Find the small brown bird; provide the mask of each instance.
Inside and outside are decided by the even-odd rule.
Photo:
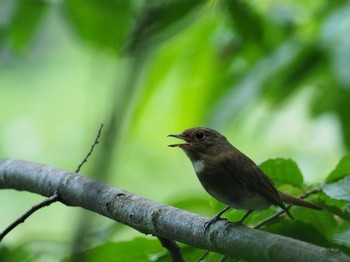
[[[174,144],[168,146],[173,147],[179,147],[184,151],[191,161],[199,180],[206,191],[213,197],[224,204],[229,206],[219,213],[212,219],[206,223],[206,228],[212,223],[220,219],[221,215],[230,208],[248,210],[242,219],[235,223],[241,224],[253,211],[266,209],[273,205],[281,207],[292,220],[293,217],[286,207],[284,203],[294,204],[300,206],[319,210],[322,208],[315,204],[287,194],[277,190],[273,182],[252,160],[230,144],[226,138],[218,132],[210,128],[199,127],[187,129],[180,134],[172,134],[168,136],[182,139],[186,143]]]

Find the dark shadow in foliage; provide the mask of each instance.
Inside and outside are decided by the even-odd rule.
[[[163,41],[169,37],[174,35],[184,28],[188,27],[188,21],[184,19],[192,14],[199,7],[206,3],[205,2],[196,0],[179,0],[175,1],[166,1],[159,4],[147,4],[138,16],[134,27],[130,35],[126,51],[132,53],[141,50],[144,52],[143,48],[154,48],[158,43]]]
[[[2,39],[9,41],[13,50],[21,52],[26,51],[26,50],[35,36],[39,27],[42,23],[45,14],[48,9],[49,5],[47,1],[29,0],[21,0],[17,1],[14,1],[16,6],[10,22],[6,31],[2,32],[3,37],[0,37]]]
[[[64,1],[64,8],[67,20],[78,37],[98,48],[104,49],[113,53],[119,54],[125,43],[127,35],[133,19],[133,1],[125,0],[71,0],[67,1]]]
[[[332,243],[316,228],[312,224],[306,223],[299,221],[292,221],[284,220],[283,222],[279,221],[269,225],[265,228],[270,232],[286,236],[304,241],[317,245],[327,247],[331,247]]]

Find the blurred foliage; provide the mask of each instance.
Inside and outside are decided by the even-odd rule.
[[[27,48],[29,44],[35,36],[37,29],[40,25],[45,14],[48,10],[49,5],[45,1],[29,0],[20,0],[16,2],[16,7],[12,15],[10,24],[9,24],[4,28],[5,32],[1,34],[6,39],[10,42],[13,49],[18,51],[22,51]]]
[[[137,238],[131,241],[115,243],[105,243],[86,252],[84,259],[84,261],[90,261],[88,262],[99,261],[137,261],[147,261],[147,257],[152,258],[150,257],[155,256],[163,251],[159,241],[155,240],[148,239],[142,238]],[[63,262],[74,261],[74,258],[64,259]],[[76,256],[80,257],[79,254]]]
[[[121,0],[115,1],[106,0],[100,1],[90,0],[86,1],[78,0],[70,0],[64,2],[64,6],[68,22],[71,24],[71,28],[75,31],[77,36],[83,40],[90,42],[98,48],[103,48],[109,51],[119,53],[126,39],[128,31],[131,25],[132,11],[132,1]]]
[[[2,261],[14,262],[19,261],[33,261],[31,252],[27,250],[24,248],[18,247],[11,249],[6,247],[2,247],[1,249],[0,247],[0,257]]]
[[[326,169],[350,148],[350,78],[348,73],[350,66],[349,1],[311,1],[175,0],[157,1],[123,0],[1,0],[0,5],[0,82],[1,98],[0,157],[14,157],[49,163],[73,169],[78,164],[92,140],[94,131],[103,120],[106,126],[100,145],[83,172],[147,197],[209,216],[213,215],[224,206],[202,192],[186,157],[165,148],[167,134],[197,125],[207,125],[226,133],[233,142],[244,148],[257,159],[265,159],[274,154],[279,157],[262,162],[261,167],[276,183],[279,188],[294,194],[301,194],[317,185],[308,186],[303,166],[305,162],[316,162],[317,181],[325,179],[321,192],[308,197],[325,209],[321,212],[294,207],[291,211],[297,221],[284,218],[272,221],[262,229],[324,246],[338,248],[349,254],[349,185],[350,164],[349,156],[343,157],[335,169],[325,178]],[[48,232],[42,222],[60,218],[61,228],[55,233],[47,233],[47,238],[63,242],[53,244],[51,255],[45,255],[45,261],[56,261],[73,253],[72,246],[93,261],[119,257],[119,261],[167,261],[166,253],[156,240],[135,238],[136,233],[94,215],[88,216],[85,211],[79,215],[70,210],[65,215],[60,211],[54,215],[38,214],[36,229],[28,230],[28,238],[19,237],[0,249],[1,261],[30,261],[28,254],[40,253],[38,245],[26,242],[39,232]],[[5,214],[4,227],[31,204],[29,197],[19,197],[1,192],[13,213]],[[273,214],[278,209],[273,207],[267,211],[253,213],[246,221],[252,225]],[[183,251],[188,261],[195,261],[204,251],[183,245]],[[226,216],[233,221],[241,218],[243,211],[230,211]],[[309,131],[305,126],[325,118],[324,125],[315,124]],[[210,254],[206,261],[216,261],[221,257],[217,254]],[[125,257],[132,250],[138,249],[137,257]],[[295,108],[296,116],[288,113],[287,106]],[[306,109],[306,113],[298,111],[301,103]]]
[[[350,175],[350,156],[348,155],[342,158],[336,167],[329,175],[326,180],[327,183],[333,182],[343,178],[344,177]]]

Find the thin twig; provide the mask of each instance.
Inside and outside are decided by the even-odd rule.
[[[20,224],[24,222],[29,216],[38,210],[55,202],[59,200],[60,198],[59,194],[56,192],[55,194],[41,202],[35,205],[12,223],[0,234],[0,243],[4,237],[16,227]]]
[[[228,257],[225,255],[223,255],[218,262],[224,262]]]
[[[208,250],[197,260],[196,261],[196,262],[200,262],[204,260],[204,258],[208,255],[210,251]]]
[[[79,173],[81,168],[84,164],[84,162],[85,164],[92,153],[94,149],[94,148],[98,143],[99,145],[99,138],[100,138],[103,126],[103,124],[101,124],[96,137],[90,149],[85,157],[80,163],[77,168],[76,167],[75,173]]]
[[[158,237],[159,240],[162,246],[168,250],[170,257],[172,262],[185,262],[185,260],[180,251],[180,248],[175,241],[160,237]]]
[[[36,211],[44,207],[51,205],[51,204],[60,200],[60,196],[57,191],[56,191],[53,195],[41,202],[37,204],[32,207],[12,223],[2,232],[0,234],[0,241],[1,243],[2,239],[16,227],[23,222]],[[99,140],[103,126],[103,124],[101,124],[97,135],[93,144],[87,154],[83,160],[78,166],[75,172],[76,173],[78,173],[83,165],[87,160],[92,153],[94,148],[99,142]]]

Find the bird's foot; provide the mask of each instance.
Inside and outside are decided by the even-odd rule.
[[[229,206],[227,207],[218,213],[216,216],[205,223],[204,228],[205,229],[204,232],[208,231],[207,230],[210,226],[210,225],[219,220],[226,220],[227,222],[227,219],[221,218],[221,215],[227,211],[227,210],[231,208]]]
[[[244,224],[242,222],[244,221],[238,220],[240,221],[232,222],[228,221],[226,224],[226,229],[225,227],[224,233],[226,234],[231,227],[234,227],[239,226]]]
[[[219,216],[215,216],[215,217],[207,221],[204,225],[204,231],[206,232],[211,225],[216,222],[222,220],[227,221],[227,219],[226,218],[222,218]]]

